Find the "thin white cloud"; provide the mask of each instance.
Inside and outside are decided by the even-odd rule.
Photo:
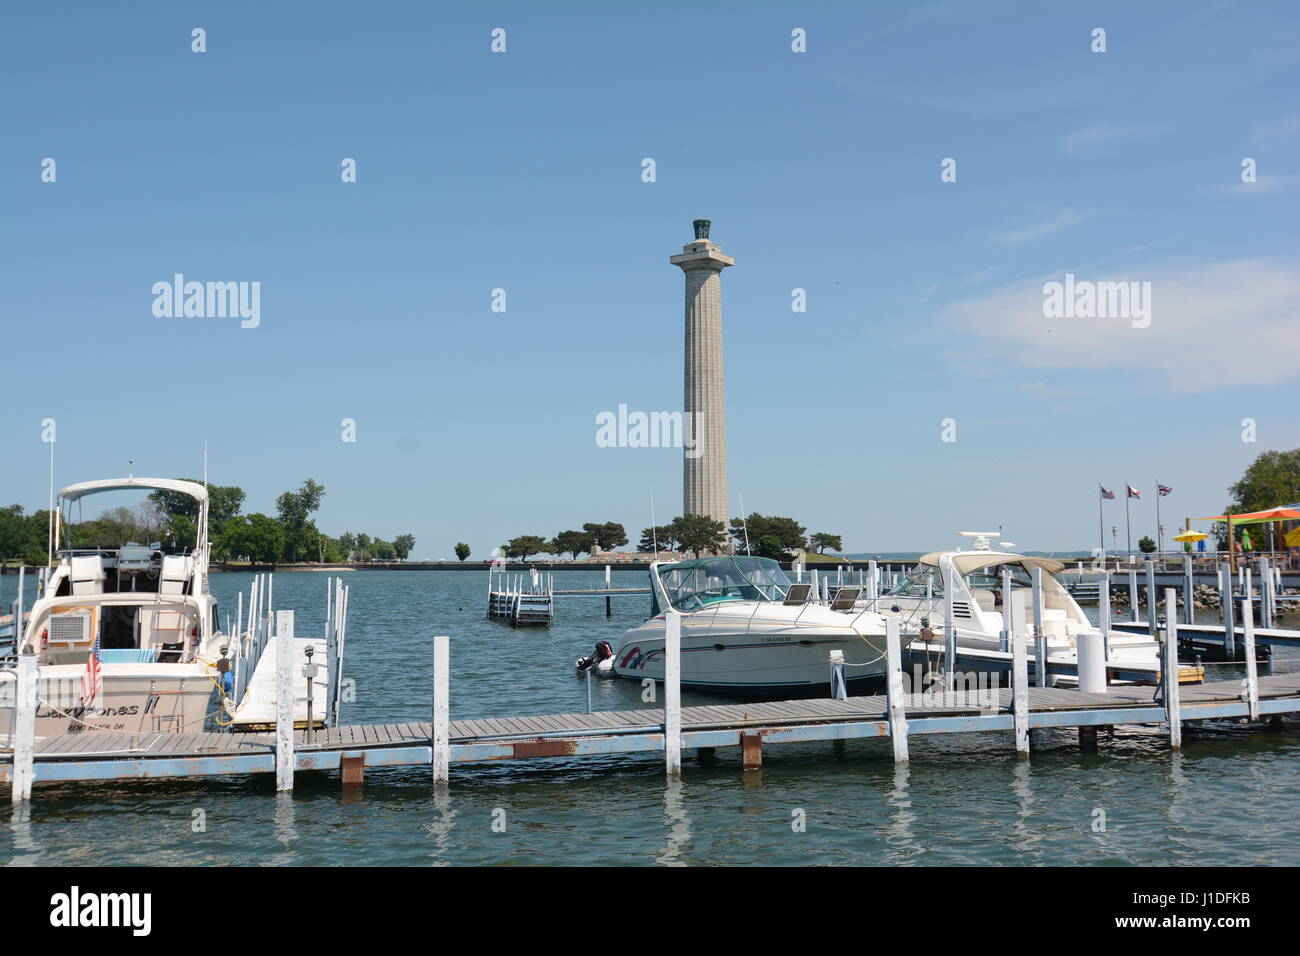
[[[1239,385],[1274,385],[1300,376],[1300,261],[1242,260],[1128,269],[1122,273],[1075,274],[1075,280],[1151,282],[1151,326],[1136,329],[1128,319],[1050,319],[1044,316],[1044,281],[1063,281],[1063,273],[1029,279],[951,304],[939,315],[945,325],[969,338],[970,349],[953,351],[962,364],[1011,363],[1034,369],[1130,369],[1135,375],[1156,377],[1158,385],[1188,393]]]
[[[1081,213],[1067,207],[1051,219],[1031,226],[1005,233],[995,237],[996,242],[1006,245],[1014,245],[1040,238],[1089,219],[1092,213]]]
[[[1122,273],[1076,274],[1076,280],[1151,282],[1151,322],[1147,328],[1134,328],[1130,320],[1115,318],[1045,318],[1043,283],[1063,280],[1063,273],[1028,279],[946,306],[940,321],[971,340],[971,348],[956,353],[963,364],[1009,363],[1036,370],[1130,369],[1143,376],[1155,376],[1159,386],[1191,392],[1231,386],[1276,384],[1300,377],[1300,261],[1243,260],[1127,269]]]
[[[1258,196],[1287,189],[1300,183],[1300,174],[1260,174],[1254,183],[1236,183],[1220,187],[1220,192],[1226,195],[1237,197],[1245,197]]]
[[[1098,121],[1077,129],[1068,131],[1058,138],[1057,144],[1064,152],[1075,155],[1090,151],[1094,151],[1115,144],[1122,144],[1162,134],[1173,128],[1171,123],[1160,123],[1137,125],[1114,124],[1104,121]]]

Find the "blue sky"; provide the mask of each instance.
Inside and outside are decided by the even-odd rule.
[[[207,440],[212,481],[244,486],[248,509],[273,513],[275,495],[311,476],[327,485],[320,528],[417,535],[416,556],[445,556],[462,539],[480,556],[508,537],[616,519],[634,533],[648,523],[652,490],[661,522],[681,509],[679,450],[596,447],[596,415],[605,410],[681,408],[682,274],[668,263],[703,216],[736,266],[723,274],[731,509],[793,515],[813,531],[840,532],[849,551],[921,550],[953,544],[956,529],[1001,525],[1023,549],[1084,549],[1097,543],[1096,484],[1138,486],[1133,535],[1154,531],[1154,481],[1174,486],[1164,519],[1216,513],[1241,470],[1261,451],[1296,447],[1300,330],[1300,12],[1292,3],[1195,4],[549,4],[46,4],[4,12],[0,56],[6,74],[0,199],[5,209],[0,501],[43,506],[47,479],[41,418],[59,422],[57,483],[122,474],[197,475]],[[1152,321],[1043,318],[1042,285],[1069,272],[1088,279],[1152,282]],[[260,281],[262,320],[154,317],[152,284],[178,273],[197,281]],[[342,158],[356,158],[358,182],[340,182]],[[490,30],[506,29],[506,53],[490,52]],[[191,52],[192,28],[207,30],[207,52]],[[57,182],[41,182],[42,158],[57,160]],[[791,312],[791,289],[806,289],[807,312]],[[1124,542],[1122,497],[1107,512]],[[1106,53],[1090,52],[1093,28],[1106,29]],[[807,53],[791,51],[792,29],[807,30]],[[507,312],[490,311],[492,289],[506,289]],[[941,442],[942,419],[955,418],[957,442]],[[1240,182],[1245,157],[1257,161],[1257,182]],[[939,181],[945,157],[956,159],[957,181]],[[342,419],[356,420],[356,443],[341,442]],[[1256,420],[1257,442],[1242,442],[1242,419]],[[656,160],[656,182],[642,182],[642,158]]]

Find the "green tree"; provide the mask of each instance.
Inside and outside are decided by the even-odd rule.
[[[1300,503],[1300,448],[1283,452],[1272,450],[1261,453],[1238,480],[1229,489],[1232,499],[1225,509],[1225,514],[1235,514],[1266,510],[1277,507]],[[1234,540],[1240,546],[1247,529],[1254,528],[1251,543],[1259,547],[1267,547],[1269,533],[1260,525],[1234,525]],[[1218,522],[1212,528],[1219,550],[1227,549],[1226,523]]]
[[[548,546],[546,541],[542,537],[534,535],[523,535],[511,539],[503,548],[506,557],[526,560],[533,554],[545,552]]]
[[[455,545],[455,554],[462,563],[471,555],[471,547],[466,543],[460,542]]]
[[[809,537],[809,544],[811,548],[819,553],[824,553],[825,549],[829,549],[838,552],[843,552],[842,536],[825,533],[816,533]]]
[[[237,558],[244,557],[257,564],[276,564],[284,550],[284,531],[281,523],[263,514],[256,513],[236,517],[225,524],[214,548],[219,558]]]
[[[396,537],[393,542],[393,547],[399,560],[403,561],[407,560],[414,546],[416,538],[410,534],[404,534]]]
[[[794,551],[805,547],[806,528],[791,518],[761,515],[753,512],[743,521],[737,517],[730,522],[730,534],[737,543],[737,549],[743,551],[745,543],[746,525],[751,549],[766,536],[774,536],[785,551]]]
[[[595,544],[596,538],[592,533],[586,531],[566,530],[558,533],[550,543],[550,550],[556,554],[562,554],[569,553],[576,560],[581,553],[590,552]]]
[[[652,552],[656,550],[676,551],[675,542],[672,536],[672,529],[671,525],[648,527],[642,530],[638,548],[639,552]]]
[[[315,543],[307,534],[307,525],[310,515],[318,510],[326,488],[309,477],[297,491],[288,491],[277,497],[277,510],[284,533],[285,556],[290,561],[297,561],[300,553],[308,550],[308,546]]]
[[[774,535],[764,535],[758,542],[757,555],[775,560],[785,560],[790,557],[781,544],[780,540]]]
[[[623,525],[615,522],[601,523],[585,523],[582,530],[592,536],[593,542],[603,550],[610,551],[627,544],[628,538]]]
[[[677,545],[677,550],[682,552],[693,551],[697,559],[704,552],[722,552],[727,545],[727,529],[723,523],[704,515],[689,514],[673,519],[671,525],[672,535]]]
[[[1149,536],[1142,536],[1139,541],[1139,548],[1141,552],[1148,554],[1157,551],[1157,543]]]

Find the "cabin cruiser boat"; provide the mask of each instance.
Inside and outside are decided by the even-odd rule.
[[[962,532],[975,538],[974,549],[926,553],[898,584],[878,599],[879,612],[901,618],[901,633],[913,659],[928,653],[937,657],[943,653],[949,607],[953,621],[960,671],[1008,671],[1010,646],[1007,637],[1010,617],[1023,624],[1031,673],[1035,666],[1035,626],[1045,639],[1050,684],[1077,681],[1077,639],[1080,633],[1099,630],[1055,576],[1066,567],[1060,561],[990,550],[987,534]],[[1111,680],[1154,684],[1160,673],[1159,643],[1148,636],[1110,631],[1106,669]],[[1180,668],[1180,682],[1190,682],[1204,677],[1199,667]],[[1040,614],[1036,617],[1033,590],[1034,569],[1040,569]]]
[[[217,666],[228,640],[219,627],[217,601],[208,588],[208,494],[203,484],[178,480],[127,477],[74,484],[60,491],[53,548],[60,558],[24,623],[19,651],[38,655],[36,737],[93,732],[186,732],[203,730],[211,711],[221,706],[226,668]],[[191,553],[165,554],[157,547],[127,543],[115,549],[58,549],[63,528],[62,507],[97,493],[127,489],[162,490],[190,496],[198,505],[196,548]],[[13,716],[14,682],[0,681],[0,735],[8,734]],[[95,681],[92,655],[97,655],[99,679]]]
[[[854,608],[860,588],[844,589],[830,605],[810,602],[808,584],[792,584],[774,559],[746,556],[719,556],[673,563],[655,562],[650,567],[652,602],[648,621],[627,631],[613,652],[611,672],[621,678],[664,680],[665,614],[670,609],[681,613],[681,685],[744,693],[826,693],[829,687],[831,651],[842,651],[849,685],[859,690],[872,683],[878,686],[885,669],[885,632],[883,618],[875,611]]]

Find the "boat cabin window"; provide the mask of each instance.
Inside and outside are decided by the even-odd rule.
[[[973,592],[984,590],[992,591],[1002,589],[1002,572],[1004,568],[1009,568],[1011,575],[1011,585],[1013,590],[1032,587],[1032,578],[1029,571],[1019,564],[986,567],[967,575],[965,579],[969,588]]]
[[[929,581],[929,592],[932,596],[937,597],[943,595],[943,586],[942,577],[938,568],[932,565],[917,564],[887,595],[915,598],[925,598],[927,591],[927,577]]]
[[[781,601],[791,583],[776,561],[746,556],[706,559],[665,566],[659,569],[660,580],[672,606],[680,611],[692,611],[711,604],[728,601]]]

